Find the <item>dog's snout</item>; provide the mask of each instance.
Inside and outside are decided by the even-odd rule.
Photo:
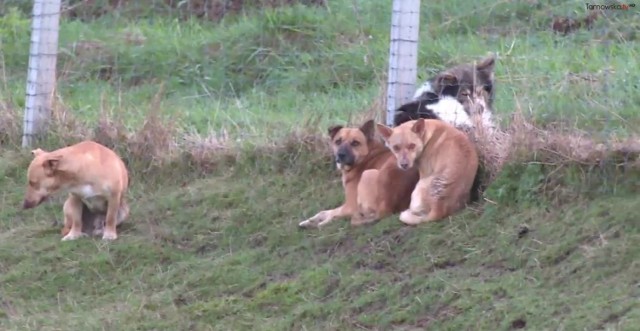
[[[36,207],[42,203],[47,200],[47,196],[44,196],[37,200],[34,200],[27,198],[24,199],[22,207],[24,208],[22,209],[30,209]]]
[[[403,170],[408,170],[412,166],[410,162],[409,161],[408,157],[404,156],[400,156],[397,161],[398,167]]]
[[[29,209],[35,207],[35,203],[31,201],[25,199],[23,202],[23,209]]]
[[[354,162],[354,156],[352,152],[347,148],[346,147],[342,147],[336,152],[336,156],[337,162],[346,165],[352,165]]]

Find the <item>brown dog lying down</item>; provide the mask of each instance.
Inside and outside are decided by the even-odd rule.
[[[411,196],[411,203],[409,209],[400,214],[400,220],[407,224],[415,225],[423,222],[434,221],[447,217],[463,209],[470,200],[470,195],[478,167],[478,156],[475,147],[465,134],[444,121],[428,119],[420,119],[406,122],[394,128],[378,124],[378,130],[396,157],[398,168],[404,169],[419,168],[420,179]]]
[[[338,208],[321,211],[314,216],[300,223],[299,227],[321,227],[338,218],[351,218],[351,225],[359,225],[375,221],[408,208],[412,191],[418,180],[418,172],[416,168],[406,171],[398,168],[393,154],[376,135],[375,124],[374,120],[369,120],[359,128],[351,128],[339,126],[332,126],[328,130],[337,166],[342,175],[342,181],[345,197],[344,203]]]
[[[23,204],[24,209],[34,208],[43,202],[51,195],[61,191],[68,191],[69,195],[63,206],[64,220],[63,241],[77,239],[85,235],[83,231],[83,217],[88,213],[83,213],[83,208],[86,208],[96,215],[94,219],[94,234],[102,234],[102,240],[117,240],[116,226],[128,217],[129,210],[125,197],[128,187],[128,172],[124,163],[118,155],[110,149],[93,141],[85,141],[77,144],[49,152],[38,149],[32,151],[34,158],[28,168],[28,183]],[[100,214],[104,215],[104,221],[102,221]]]

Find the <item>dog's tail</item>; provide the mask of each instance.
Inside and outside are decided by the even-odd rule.
[[[428,119],[440,119],[434,112],[426,107],[428,100],[424,99],[419,99],[405,104],[395,110],[394,122],[394,126],[397,126],[401,124],[412,120],[416,120],[421,118]]]
[[[483,175],[484,175],[484,168],[480,165],[478,165],[478,166],[474,180],[472,186],[470,194],[470,202],[474,203],[479,201],[482,195],[482,187],[481,187]]]

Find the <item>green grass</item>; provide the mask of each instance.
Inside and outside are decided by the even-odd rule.
[[[252,11],[214,23],[150,13],[136,18],[124,11],[85,21],[63,20],[61,28],[58,103],[90,130],[104,116],[120,119],[130,132],[138,132],[152,108],[177,125],[178,133],[228,134],[247,142],[236,162],[223,162],[206,171],[186,162],[150,171],[129,154],[132,167],[131,217],[121,230],[119,240],[111,245],[92,239],[60,243],[61,196],[31,211],[20,210],[29,154],[0,139],[0,290],[0,330],[509,330],[523,325],[526,330],[640,330],[640,238],[637,171],[623,171],[606,162],[599,167],[532,163],[509,165],[486,192],[488,203],[443,222],[412,228],[402,226],[395,216],[360,229],[339,221],[320,231],[299,231],[296,224],[319,210],[336,207],[342,199],[339,177],[327,155],[313,155],[313,149],[296,148],[308,142],[289,133],[301,129],[323,134],[330,123],[346,123],[376,104],[386,73],[391,8],[387,0],[331,1],[328,9],[300,6]],[[506,123],[515,110],[541,125],[558,125],[588,132],[595,137],[623,137],[637,133],[640,78],[635,30],[640,26],[638,11],[608,13],[594,28],[562,37],[548,31],[553,15],[584,16],[584,2],[526,1],[478,1],[473,3],[457,1],[446,3],[423,2],[418,78],[423,79],[450,65],[477,59],[489,52],[498,52],[496,114]],[[12,0],[0,5],[0,112],[23,109],[29,38],[28,12],[8,9],[25,3]],[[259,152],[261,146],[279,145],[284,138],[288,147]],[[45,144],[57,146],[55,138]]]
[[[513,321],[524,320],[529,330],[593,330],[616,326],[615,330],[634,330],[640,317],[638,307],[640,260],[640,234],[637,224],[637,195],[611,194],[592,200],[577,198],[560,208],[554,208],[541,198],[531,198],[529,207],[523,208],[525,201],[486,206],[483,213],[468,211],[450,220],[414,228],[402,226],[395,216],[372,226],[354,229],[340,221],[321,231],[301,231],[296,228],[297,222],[317,211],[341,202],[341,190],[328,161],[311,166],[304,160],[261,171],[259,163],[231,172],[192,181],[182,187],[167,185],[151,190],[138,183],[133,192],[135,208],[116,245],[90,239],[60,244],[57,227],[51,227],[51,219],[59,217],[59,203],[52,203],[30,212],[16,211],[22,197],[19,189],[3,192],[2,239],[0,243],[1,276],[5,318],[0,319],[2,330],[58,330],[90,330],[108,327],[123,330],[242,330],[247,329],[282,330],[409,329],[414,326],[456,330],[507,330]],[[22,171],[4,162],[2,187],[18,187],[23,183],[10,174]],[[523,225],[530,231],[518,238]],[[490,192],[489,198],[498,199],[498,195]]]

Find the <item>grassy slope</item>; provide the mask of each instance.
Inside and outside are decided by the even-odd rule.
[[[29,212],[18,210],[23,192],[25,156],[3,147],[0,157],[0,328],[4,330],[171,330],[263,330],[396,329],[505,330],[525,322],[528,330],[638,329],[640,322],[640,263],[636,175],[623,186],[588,175],[587,190],[552,203],[538,196],[541,173],[516,167],[493,185],[487,196],[499,205],[485,204],[482,212],[468,211],[448,221],[416,228],[402,227],[394,216],[368,228],[352,229],[342,222],[320,231],[298,231],[296,223],[323,208],[336,206],[343,196],[331,164],[306,155],[265,157],[199,179],[175,169],[170,182],[135,170],[131,223],[123,228],[118,243],[109,245],[93,239],[61,244],[52,220],[60,218],[60,203],[51,203]],[[71,55],[72,42],[95,39],[107,45],[101,52],[61,58],[61,98],[80,118],[91,123],[103,109],[121,114],[132,128],[138,125],[161,81],[165,87],[160,110],[180,118],[185,129],[245,131],[258,140],[283,134],[306,118],[324,114],[318,132],[330,122],[344,121],[375,99],[387,54],[389,8],[384,1],[336,1],[330,11],[298,8],[224,21],[220,27],[194,22],[179,25],[167,18],[133,22],[109,17],[89,23],[65,22],[62,29],[62,49]],[[426,73],[494,51],[503,53],[497,68],[497,113],[506,114],[518,107],[543,123],[562,120],[596,134],[626,134],[639,124],[635,109],[638,99],[637,46],[634,41],[615,39],[638,24],[637,13],[616,14],[593,30],[558,39],[545,31],[550,15],[584,10],[582,2],[569,2],[559,6],[482,2],[424,9],[420,63]],[[7,76],[0,98],[11,107],[22,108],[26,45],[19,17],[0,27],[16,34],[13,39],[4,34],[2,50]],[[580,175],[567,171],[561,191],[578,192]],[[123,36],[126,31],[146,36],[144,46],[132,47]],[[94,79],[105,64],[112,66],[115,77],[111,83]],[[596,83],[571,82],[567,73],[590,73]],[[524,223],[531,231],[519,239],[517,234]],[[359,4],[359,20],[354,20],[353,3]],[[215,43],[214,54],[201,51]],[[127,85],[139,78],[144,84]]]
[[[4,192],[0,258],[4,317],[0,321],[3,330],[97,330],[104,327],[122,330],[196,330],[375,329],[383,330],[430,326],[434,329],[467,330],[507,330],[513,322],[525,321],[529,329],[594,330],[618,325],[618,330],[634,330],[640,319],[638,306],[640,262],[637,196],[613,195],[595,200],[578,199],[560,208],[509,206],[488,206],[482,214],[468,211],[450,221],[414,228],[402,227],[395,217],[366,228],[352,229],[345,224],[336,224],[321,231],[297,231],[296,222],[322,208],[340,203],[339,184],[330,170],[309,167],[299,162],[278,169],[235,173],[198,180],[186,186],[136,191],[132,223],[123,229],[118,244],[108,245],[92,239],[60,245],[57,227],[51,227],[48,222],[59,212],[58,205],[47,205],[29,214],[12,209],[20,203],[21,191]],[[21,185],[21,181],[3,179],[3,187]],[[525,223],[531,231],[519,239],[518,234]],[[5,163],[0,171],[16,172]]]

